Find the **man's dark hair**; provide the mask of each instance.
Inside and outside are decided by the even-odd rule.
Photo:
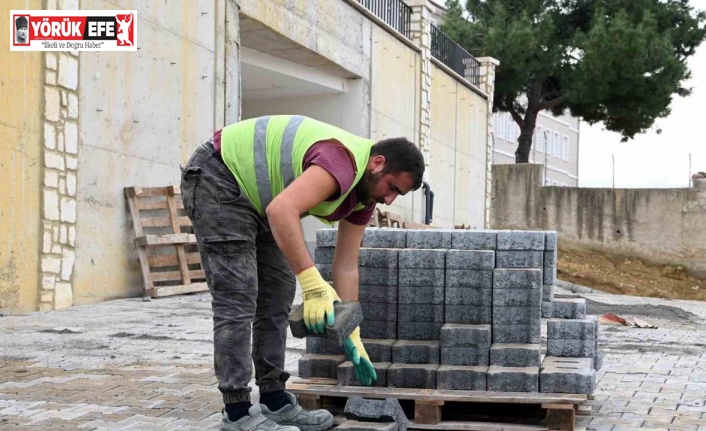
[[[388,174],[409,173],[413,181],[412,191],[421,188],[425,165],[424,158],[422,153],[416,145],[402,136],[397,138],[390,138],[379,141],[371,147],[371,156],[381,155],[385,157],[386,161],[383,173]]]

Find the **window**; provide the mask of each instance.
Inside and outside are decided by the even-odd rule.
[[[556,158],[561,156],[561,139],[560,134],[558,131],[554,131],[554,145],[553,154]]]
[[[563,159],[568,161],[569,159],[569,138],[567,135],[563,135],[562,156]]]
[[[547,128],[545,128],[543,132],[543,143],[544,151],[548,154],[550,153],[551,147],[551,141],[552,137],[551,130]]]
[[[541,126],[537,126],[535,136],[535,144],[537,151],[542,152],[544,152],[544,128]]]

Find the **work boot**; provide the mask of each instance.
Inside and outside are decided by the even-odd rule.
[[[334,418],[332,414],[328,411],[324,409],[308,411],[304,410],[298,403],[296,396],[289,392],[285,391],[286,395],[290,402],[278,411],[272,412],[263,403],[261,406],[263,415],[274,422],[280,425],[294,426],[302,431],[322,431],[332,427]]]
[[[282,426],[270,420],[263,415],[259,404],[255,404],[247,410],[249,414],[234,422],[229,419],[226,411],[224,410],[220,429],[226,431],[300,431],[295,426]]]

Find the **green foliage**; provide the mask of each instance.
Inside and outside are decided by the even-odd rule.
[[[689,74],[686,62],[706,35],[706,13],[694,10],[686,0],[468,0],[464,9],[459,0],[448,0],[443,31],[474,55],[490,56],[499,59],[500,65],[496,71],[495,110],[511,113],[522,130],[520,145],[532,134],[537,113],[545,108],[556,114],[568,112],[591,124],[603,121],[607,129],[621,133],[625,141],[645,131],[660,117],[668,115],[673,94],[685,96],[691,92],[682,86]]]

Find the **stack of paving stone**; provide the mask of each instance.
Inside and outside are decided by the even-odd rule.
[[[595,318],[558,319],[554,318],[547,321],[547,354],[542,362],[540,374],[540,391],[546,393],[579,393],[590,394],[594,391],[596,382],[596,372],[601,366],[601,358],[598,354],[598,322]]]
[[[378,375],[376,386],[517,392],[592,393],[595,383],[595,370],[599,368],[597,320],[586,319],[586,300],[570,298],[554,298],[553,286],[556,279],[557,239],[555,232],[523,231],[416,230],[383,228],[368,228],[364,234],[360,256],[360,281],[359,298],[365,319],[361,326],[363,342]],[[340,385],[358,385],[352,365],[342,354],[342,349],[323,338],[307,337],[307,352],[300,361],[299,376],[304,377],[325,377],[337,379]],[[331,273],[336,237],[336,229],[322,229],[317,232],[316,264],[325,279],[332,281]],[[547,354],[543,361],[541,350],[541,317],[548,318]]]

